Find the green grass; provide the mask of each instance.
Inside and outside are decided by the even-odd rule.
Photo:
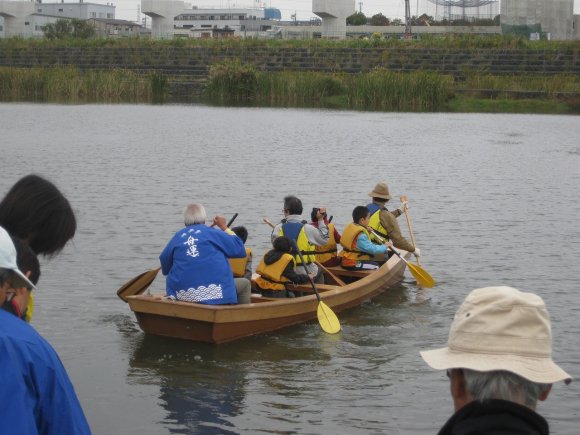
[[[21,38],[0,38],[0,49],[16,48],[21,49],[36,47],[47,48],[72,47],[88,48],[92,47],[145,48],[198,47],[217,49],[235,49],[240,50],[257,47],[272,48],[286,47],[301,48],[361,48],[382,47],[464,49],[511,49],[554,50],[573,49],[580,52],[580,41],[531,41],[511,35],[421,35],[418,39],[404,40],[393,38],[386,39],[382,38],[335,40],[322,39],[300,40],[284,40],[276,39],[266,40],[229,38],[225,39],[216,39],[180,38],[161,40],[136,37],[117,39],[107,38],[54,40]]]
[[[0,67],[0,101],[25,101],[44,102],[48,101],[65,103],[86,102],[114,103],[127,102],[149,102],[155,89],[151,80],[146,76],[140,76],[132,72],[118,69],[103,71],[92,71],[82,72],[73,67],[25,68],[16,68]]]
[[[459,96],[449,101],[442,107],[441,111],[469,113],[511,113],[534,114],[569,114],[580,113],[580,110],[571,108],[569,104],[555,100],[503,99],[483,99]]]

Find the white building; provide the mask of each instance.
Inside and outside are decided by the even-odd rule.
[[[0,0],[0,37],[11,37],[15,36],[28,37],[43,37],[42,27],[49,23],[53,23],[62,18],[70,18],[86,20],[93,18],[115,19],[115,6],[111,3],[103,4],[78,2],[76,3],[40,3],[27,1],[7,0]]]
[[[272,19],[280,19],[280,11],[272,8],[208,8],[200,9],[196,7],[187,10],[183,1],[173,0],[141,0],[141,11],[152,18],[152,36],[158,38],[171,38],[175,36],[202,37],[209,37],[217,32],[233,33],[233,36],[247,36],[268,31],[276,22]]]

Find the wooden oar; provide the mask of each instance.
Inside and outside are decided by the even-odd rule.
[[[315,264],[320,268],[333,280],[334,280],[337,285],[342,286],[346,285],[344,281],[333,273],[332,271],[327,268],[322,264],[316,260]]]
[[[408,261],[403,257],[400,254],[396,249],[389,247],[401,260],[405,262],[409,269],[411,273],[415,278],[418,284],[422,287],[431,288],[435,286],[435,281],[428,272],[427,272],[420,266],[416,264],[412,263]],[[377,232],[372,229],[371,228],[371,232],[380,240],[384,243],[386,241]]]
[[[415,248],[416,244],[414,234],[412,228],[409,212],[408,208],[405,204],[404,210],[409,231],[412,243]],[[400,202],[406,202],[408,198],[404,195],[400,196]],[[420,266],[420,260],[421,259],[417,258],[417,262]]]
[[[158,268],[152,269],[139,275],[125,283],[117,292],[117,295],[125,302],[127,302],[127,297],[130,296],[142,293],[151,285],[160,270],[159,266]]]
[[[309,281],[315,293],[319,303],[317,310],[317,315],[319,323],[324,332],[331,334],[338,333],[341,328],[340,323],[335,313],[321,299],[313,279],[309,276]],[[298,253],[306,273],[307,272],[304,258],[295,241],[293,241],[294,247]]]
[[[127,297],[130,296],[139,294],[144,292],[152,283],[155,279],[160,269],[159,267],[145,272],[133,278],[127,282],[117,291],[117,295],[124,301],[127,302]],[[232,224],[237,217],[239,213],[235,213],[227,224],[227,228]]]

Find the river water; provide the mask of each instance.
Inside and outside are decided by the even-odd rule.
[[[78,215],[78,236],[56,259],[44,260],[33,325],[54,345],[66,366],[95,434],[243,433],[360,434],[434,434],[453,412],[446,374],[428,369],[418,350],[444,346],[453,314],[470,289],[502,283],[542,295],[552,315],[555,360],[574,376],[580,375],[579,323],[580,205],[580,123],[577,116],[371,113],[342,111],[230,108],[191,106],[82,105],[78,106],[0,104],[0,195],[21,176],[34,171],[54,181],[70,199]],[[339,229],[349,221],[353,206],[367,203],[367,194],[379,180],[388,180],[393,196],[408,195],[414,234],[423,254],[423,266],[439,283],[430,291],[417,289],[411,276],[372,302],[338,315],[343,329],[337,337],[323,334],[316,322],[219,346],[144,336],[126,304],[116,297],[115,291],[124,281],[158,264],[157,256],[181,222],[181,211],[187,202],[202,202],[210,215],[239,213],[236,223],[248,227],[249,243],[258,259],[268,246],[269,232],[261,218],[280,219],[283,196],[294,193],[302,199],[308,213],[313,206],[327,206]],[[576,383],[555,385],[549,399],[538,406],[556,434],[577,433],[580,420],[580,397]],[[400,227],[408,234],[403,216]],[[163,288],[160,277],[154,285]]]

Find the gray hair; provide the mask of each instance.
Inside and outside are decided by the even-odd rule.
[[[200,204],[190,204],[185,207],[183,214],[185,226],[196,224],[205,224],[206,218],[206,212],[204,207]]]
[[[543,384],[530,381],[514,373],[506,371],[499,371],[481,372],[462,368],[467,390],[475,400],[480,402],[491,399],[500,399],[521,404],[527,407],[534,409],[540,395],[551,386],[548,384]]]

